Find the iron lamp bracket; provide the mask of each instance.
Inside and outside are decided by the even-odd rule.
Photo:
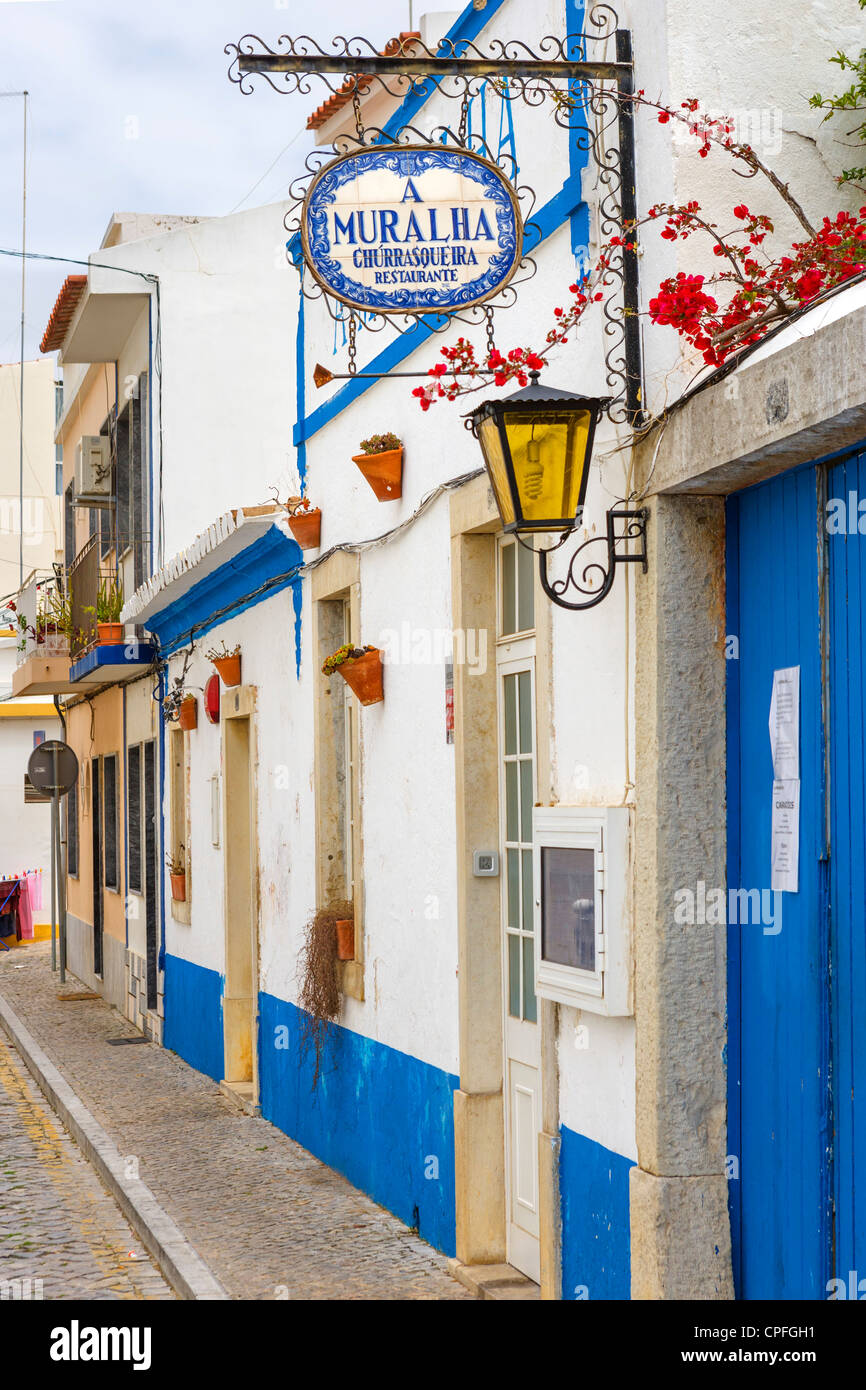
[[[640,563],[645,573],[647,569],[647,524],[648,512],[646,508],[635,509],[616,507],[606,513],[606,534],[591,537],[580,544],[572,554],[564,579],[551,579],[548,574],[548,550],[539,551],[540,582],[545,593],[558,606],[571,610],[582,611],[596,606],[604,600],[612,589],[618,563]],[[600,559],[580,559],[584,552],[598,544],[607,544],[607,565]],[[570,590],[585,597],[579,600],[566,597]],[[621,529],[617,530],[617,523],[624,523]]]

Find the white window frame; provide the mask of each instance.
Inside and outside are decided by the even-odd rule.
[[[535,983],[537,996],[593,1012],[615,1016],[633,1015],[630,923],[632,815],[630,807],[590,807],[556,806],[534,808],[533,827],[535,942]],[[595,970],[589,971],[542,958],[542,849],[559,848],[591,849],[595,856]]]

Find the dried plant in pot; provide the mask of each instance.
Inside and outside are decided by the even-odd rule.
[[[321,539],[321,509],[312,507],[309,497],[289,497],[285,504],[288,514],[288,525],[295,539],[302,550],[319,548]]]
[[[300,1056],[305,1059],[311,1048],[313,1053],[312,1089],[317,1086],[322,1067],[324,1052],[332,1026],[338,1018],[341,1010],[341,997],[337,975],[338,945],[338,923],[353,919],[354,909],[352,901],[336,900],[327,907],[316,910],[307,921],[298,963],[299,987],[298,1001],[302,1014]]]
[[[381,649],[368,645],[361,648],[346,643],[329,656],[323,664],[322,671],[327,677],[337,673],[345,680],[362,705],[369,705],[381,702],[384,698],[382,654]]]
[[[402,495],[403,447],[400,437],[390,433],[374,435],[361,442],[362,453],[352,457],[379,501],[398,500]]]
[[[239,643],[230,651],[223,640],[219,648],[212,648],[205,653],[206,658],[212,662],[226,687],[233,687],[241,684],[241,648]]]
[[[190,693],[183,696],[179,706],[178,715],[178,723],[181,730],[188,731],[197,729],[197,704],[196,697]]]
[[[183,845],[179,845],[176,851],[169,853],[166,857],[166,865],[169,871],[171,885],[172,897],[175,901],[185,902],[186,898],[186,863]]]

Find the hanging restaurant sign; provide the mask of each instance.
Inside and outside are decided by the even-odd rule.
[[[301,215],[301,236],[305,263],[325,292],[358,310],[389,315],[458,310],[488,300],[504,288],[520,264],[522,249],[522,221],[515,191],[501,170],[479,155],[438,145],[371,146],[329,162],[318,174],[307,191]]]

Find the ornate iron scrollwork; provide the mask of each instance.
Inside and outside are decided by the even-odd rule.
[[[617,565],[623,563],[640,563],[645,573],[647,568],[647,546],[646,525],[648,513],[646,508],[632,509],[618,505],[606,513],[606,535],[591,537],[580,544],[571,556],[565,576],[561,579],[550,579],[548,572],[548,550],[539,550],[540,581],[547,596],[558,605],[567,609],[580,611],[595,607],[606,598],[613,586]],[[582,563],[580,557],[589,547],[605,543],[607,547],[607,565],[600,560],[590,560]],[[571,589],[585,597],[578,602],[565,597]],[[594,588],[591,579],[593,573],[600,578],[600,585]],[[625,522],[625,529],[617,533],[617,522]],[[631,550],[631,543],[639,541],[639,549]]]
[[[398,100],[412,93],[424,98],[437,94],[467,102],[489,81],[506,102],[520,101],[532,107],[552,100],[557,123],[571,132],[579,148],[590,154],[599,176],[599,241],[632,226],[636,219],[633,113],[634,84],[630,33],[619,28],[617,12],[608,4],[597,4],[588,13],[585,30],[559,38],[548,34],[532,48],[521,40],[491,39],[485,51],[472,42],[442,40],[434,51],[415,38],[405,44],[395,39],[382,53],[366,38],[337,36],[326,49],[307,36],[281,36],[272,47],[251,33],[224,48],[231,59],[228,76],[246,96],[259,76],[278,94],[309,93],[313,76],[333,93],[356,99],[376,85]],[[626,235],[620,247],[611,249],[602,283],[607,291],[603,302],[606,382],[612,399],[606,414],[616,423],[640,424],[642,414],[637,250]],[[408,126],[395,135],[368,128],[361,139],[341,135],[333,150],[316,149],[307,159],[307,172],[293,185],[289,195],[301,202],[307,184],[324,162],[358,144],[418,138],[422,133]],[[475,328],[483,321],[483,310],[422,316],[425,327],[437,332],[447,329],[455,318]],[[497,162],[478,136],[465,134],[441,126],[425,139],[443,139],[474,150]],[[415,330],[419,315],[406,315],[405,324],[370,313],[359,324],[366,331],[379,331],[387,324],[405,333]],[[304,294],[324,298],[333,317],[340,321],[343,305],[335,304],[305,276]],[[515,303],[516,276],[497,299],[498,308]],[[536,267],[530,255],[524,257],[519,278],[530,278]],[[295,208],[285,220],[290,235],[298,231]],[[532,224],[524,220],[530,250],[533,244]],[[518,195],[535,197],[531,190],[521,186]]]

